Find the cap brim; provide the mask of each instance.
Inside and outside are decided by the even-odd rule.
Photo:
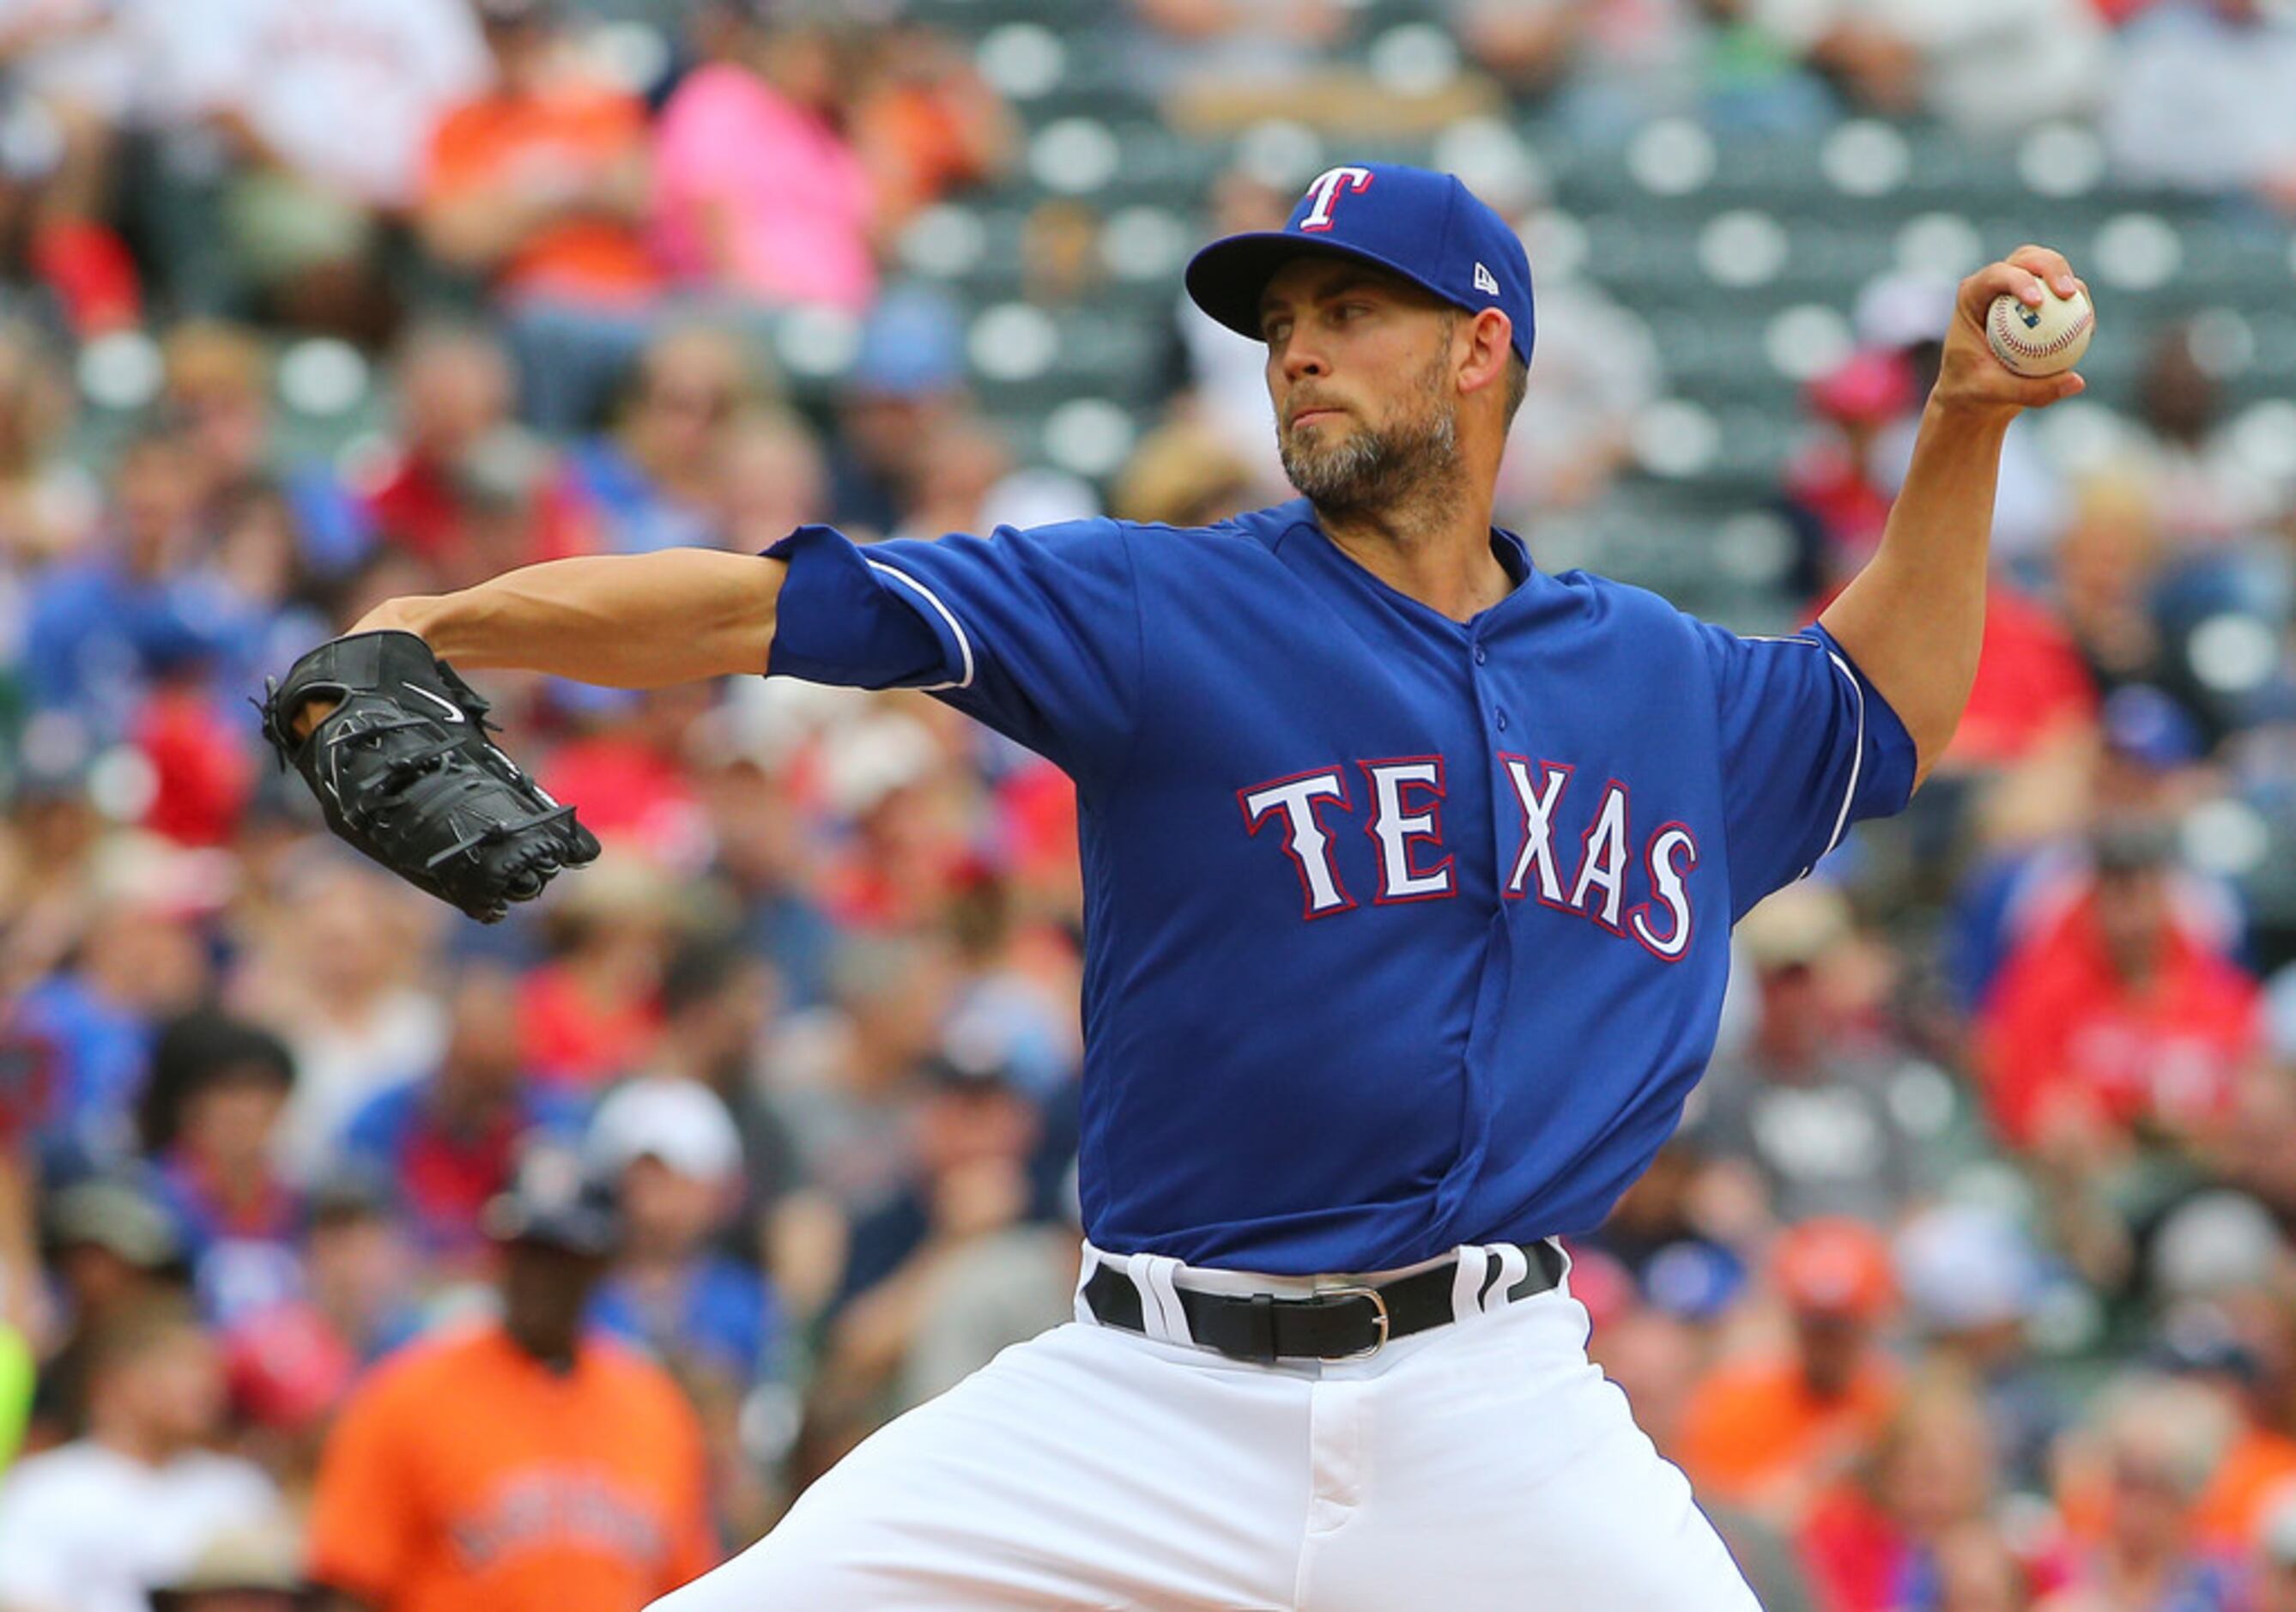
[[[507,1246],[550,1249],[590,1259],[609,1260],[618,1252],[619,1240],[610,1230],[602,1227],[573,1226],[556,1221],[543,1221],[527,1225],[515,1236],[503,1239]]]
[[[1288,230],[1238,234],[1210,243],[1194,256],[1185,273],[1185,284],[1191,298],[1205,313],[1222,325],[1256,341],[1263,340],[1260,304],[1269,282],[1286,262],[1303,257],[1335,257],[1372,265],[1422,288],[1448,304],[1455,300],[1412,268],[1386,257],[1355,247],[1310,239]]]
[[[299,1608],[313,1605],[312,1591],[307,1585],[249,1575],[234,1575],[210,1583],[198,1583],[186,1588],[158,1588],[146,1592],[152,1612],[180,1612],[202,1597],[224,1595],[242,1596],[260,1595],[279,1598]]]
[[[570,1207],[539,1213],[511,1200],[498,1197],[485,1212],[481,1225],[491,1240],[504,1246],[521,1245],[554,1248],[592,1257],[609,1258],[617,1251],[619,1228],[602,1213]]]

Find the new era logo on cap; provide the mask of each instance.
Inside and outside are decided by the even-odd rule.
[[[1527,363],[1531,354],[1533,308],[1529,265],[1519,236],[1501,217],[1452,175],[1398,164],[1366,163],[1333,166],[1309,183],[1283,229],[1246,233],[1213,243],[1199,252],[1187,269],[1186,286],[1196,303],[1218,322],[1257,340],[1260,334],[1260,300],[1269,282],[1286,262],[1304,255],[1335,255],[1367,262],[1412,282],[1454,305],[1474,311],[1491,307],[1509,315],[1513,347]]]

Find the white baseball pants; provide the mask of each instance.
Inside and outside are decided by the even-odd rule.
[[[653,1612],[942,1612],[996,1608],[1298,1608],[1301,1612],[1759,1612],[1758,1603],[1678,1472],[1634,1425],[1624,1395],[1587,1360],[1587,1315],[1564,1287],[1480,1313],[1471,1290],[1455,1301],[1463,1319],[1394,1343],[1361,1362],[1258,1364],[1080,1320],[1010,1348],[943,1396],[897,1419],[808,1490],[767,1537],[721,1568],[657,1603]],[[1165,1283],[1230,1291],[1307,1292],[1311,1282],[1179,1268],[1168,1260],[1100,1255],[1087,1247],[1086,1274],[1095,1258],[1128,1267],[1159,1329],[1185,1324]]]

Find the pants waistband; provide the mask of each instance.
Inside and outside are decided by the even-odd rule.
[[[1368,1358],[1393,1341],[1562,1287],[1570,1262],[1559,1244],[1550,1239],[1529,1245],[1462,1245],[1447,1254],[1392,1271],[1316,1277],[1279,1277],[1190,1267],[1173,1258],[1145,1254],[1114,1256],[1086,1243],[1076,1301],[1078,1320],[1134,1331],[1160,1341],[1212,1349],[1232,1358],[1270,1363],[1284,1359],[1332,1361]]]

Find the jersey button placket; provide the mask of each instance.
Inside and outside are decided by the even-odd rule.
[[[1497,705],[1488,685],[1483,670],[1488,664],[1489,654],[1486,644],[1478,637],[1470,640],[1470,656],[1476,670],[1472,675],[1476,687],[1478,701],[1488,710],[1496,730],[1504,733],[1509,726],[1509,719],[1504,708]]]

